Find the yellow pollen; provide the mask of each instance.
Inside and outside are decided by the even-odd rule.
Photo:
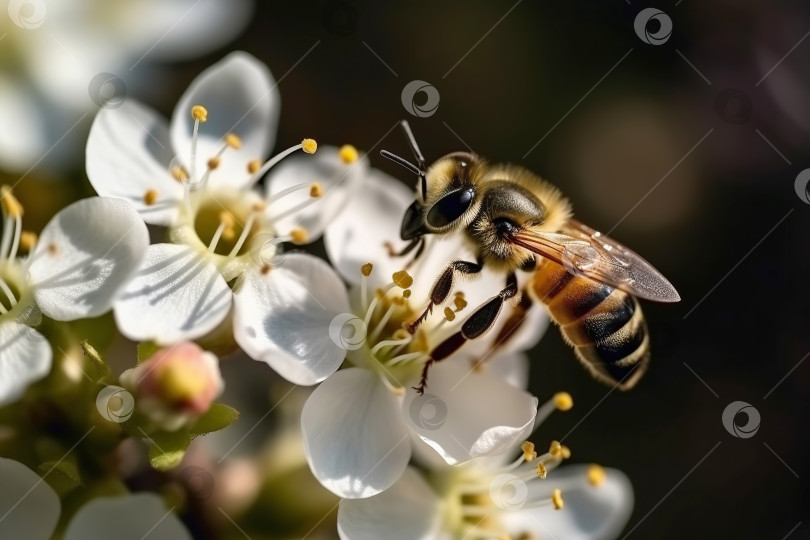
[[[407,271],[402,270],[394,273],[392,277],[395,285],[403,289],[407,289],[411,287],[413,283],[413,279]]]
[[[444,312],[445,317],[447,321],[452,322],[455,318],[455,314],[450,307],[445,307]]]
[[[290,231],[291,241],[296,244],[303,244],[307,242],[309,237],[308,231],[305,228],[299,227]]]
[[[194,120],[203,123],[207,122],[208,114],[208,110],[204,106],[200,105],[194,105],[191,109],[191,115]]]
[[[148,206],[152,206],[158,200],[158,195],[157,191],[153,189],[148,189],[145,193],[143,197],[144,204]]]
[[[38,237],[35,232],[27,231],[22,231],[20,238],[20,250],[24,253],[30,253],[33,249],[36,244]]]
[[[211,157],[207,162],[207,167],[212,170],[217,169],[220,164],[220,158],[216,157]]]
[[[560,442],[558,441],[552,441],[549,448],[549,453],[554,457],[560,457],[562,454],[562,446]]]
[[[571,457],[571,453],[570,448],[564,445],[561,445],[561,454],[563,459],[568,459]]]
[[[405,289],[402,294],[403,298],[407,299],[408,297],[409,299],[412,293],[413,292],[409,289]]]
[[[309,190],[310,197],[315,198],[320,198],[323,194],[323,189],[320,183],[316,182],[313,182],[310,187],[310,192]]]
[[[372,272],[373,268],[373,264],[371,263],[366,263],[361,266],[361,272],[364,277],[369,277]]]
[[[248,162],[247,169],[250,174],[253,174],[257,172],[261,167],[261,162],[258,160],[252,160]]]
[[[460,311],[466,307],[467,303],[462,292],[459,292],[455,294],[454,300],[454,304],[456,308],[456,311]]]
[[[2,198],[2,209],[8,216],[16,218],[22,217],[24,211],[22,206],[13,194],[12,192],[12,188],[4,184],[0,189],[0,195]]]
[[[302,144],[302,148],[305,153],[312,154],[316,153],[317,147],[317,142],[313,139],[304,139],[301,144]]]
[[[554,506],[555,510],[560,510],[564,508],[564,502],[560,488],[554,488],[552,495],[552,502]]]
[[[534,460],[537,456],[535,449],[535,445],[530,441],[526,441],[521,445],[521,449],[524,454],[524,459],[526,462],[530,462]]]
[[[231,148],[237,150],[241,148],[242,142],[240,137],[232,133],[227,133],[223,139],[226,144]]]
[[[347,144],[342,146],[339,150],[339,155],[341,160],[346,164],[350,164],[355,162],[358,160],[359,156],[358,152],[354,146]]]
[[[562,411],[566,411],[570,410],[573,406],[573,400],[570,394],[566,392],[558,392],[553,396],[553,400],[555,405],[558,410]]]
[[[544,480],[547,478],[547,472],[548,472],[545,466],[542,462],[539,462],[536,467],[536,472],[538,477]]]
[[[181,182],[189,179],[188,174],[183,167],[179,166],[173,166],[170,171],[171,174],[174,179]]]
[[[606,477],[606,473],[603,467],[596,464],[589,465],[587,472],[587,479],[589,483],[593,486],[597,487],[603,484]]]

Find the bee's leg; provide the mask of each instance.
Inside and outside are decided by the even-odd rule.
[[[427,377],[429,369],[433,363],[443,360],[459,349],[466,341],[478,338],[488,331],[496,321],[504,302],[518,294],[518,286],[517,279],[514,273],[510,273],[507,277],[506,287],[500,293],[477,308],[465,321],[462,325],[461,330],[447,338],[433,349],[423,368],[419,385],[415,389],[422,395],[427,385]]]
[[[523,324],[529,310],[533,306],[533,302],[529,294],[524,289],[521,293],[520,300],[513,310],[506,319],[503,325],[499,331],[489,351],[483,356],[473,361],[473,367],[477,369],[482,368],[487,360],[492,357],[495,352],[506,344],[514,336],[516,332]]]
[[[483,265],[481,261],[474,263],[460,260],[450,263],[442,273],[433,286],[430,293],[430,300],[428,306],[419,318],[413,323],[409,325],[408,330],[411,334],[415,333],[419,326],[428,316],[432,311],[434,305],[441,304],[447,298],[453,287],[454,275],[456,271],[463,274],[474,274],[478,273],[483,269]]]
[[[400,251],[397,251],[394,246],[389,240],[383,243],[389,257],[401,257],[406,255],[410,253],[419,243],[423,239],[419,238],[415,238],[409,243]]]

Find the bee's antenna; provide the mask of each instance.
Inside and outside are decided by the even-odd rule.
[[[382,156],[393,161],[398,164],[407,169],[411,172],[421,177],[423,173],[418,167],[405,159],[386,150],[381,150],[380,153]]]
[[[402,120],[400,123],[404,131],[410,147],[412,151],[417,162],[418,167],[424,172],[425,166],[425,159],[422,154],[420,150],[407,120]]]

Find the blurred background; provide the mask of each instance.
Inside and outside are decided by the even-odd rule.
[[[128,48],[125,63],[99,58],[100,81],[83,75],[81,105],[62,103],[69,90],[51,87],[68,77],[52,55],[64,32],[83,33],[81,21],[60,13],[59,2],[50,2],[44,25],[27,29],[4,22],[0,44],[0,99],[8,110],[2,117],[2,183],[15,183],[35,230],[68,201],[93,194],[83,172],[83,143],[99,102],[134,96],[168,115],[191,79],[230,50],[244,49],[268,64],[279,84],[283,102],[277,145],[281,149],[307,136],[329,144],[351,143],[370,153],[373,165],[411,183],[398,167],[378,157],[380,148],[408,154],[396,121],[408,119],[428,160],[465,148],[495,160],[518,162],[549,179],[571,198],[577,218],[630,246],[661,270],[682,293],[677,305],[643,304],[652,335],[653,359],[649,372],[633,392],[621,393],[592,382],[554,328],[533,352],[532,391],[542,399],[559,390],[571,391],[577,404],[571,412],[552,416],[537,436],[561,439],[573,449],[573,462],[596,462],[624,470],[634,483],[637,504],[624,535],[633,538],[809,538],[807,466],[810,380],[809,234],[810,224],[810,7],[803,1],[678,0],[648,4],[634,0],[549,2],[417,1],[394,3],[318,0],[302,5],[272,2],[202,2],[203,10],[188,9],[192,2],[144,22],[141,46]],[[56,133],[41,136],[40,150],[25,150],[22,139],[38,140],[31,117],[11,97],[20,96],[35,103]],[[736,400],[752,406],[733,420],[748,432],[723,427],[722,412]],[[21,32],[50,44],[35,63],[23,52]],[[107,36],[89,36],[124,49],[128,33],[105,21]],[[249,381],[258,389],[274,383],[269,370],[250,367]],[[178,54],[181,35],[194,40],[194,55]],[[119,3],[82,1],[97,15]],[[133,23],[130,11],[113,15],[122,29]],[[15,88],[10,81],[30,80],[26,88]],[[138,61],[156,40],[162,44]],[[88,50],[105,48],[97,40]]]

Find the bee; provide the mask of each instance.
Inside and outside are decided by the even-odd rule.
[[[480,337],[493,327],[507,299],[521,298],[494,341],[501,346],[520,325],[533,303],[543,304],[584,367],[599,381],[626,390],[635,386],[650,362],[650,338],[638,299],[677,303],[681,298],[670,282],[646,261],[628,248],[573,218],[570,204],[558,189],[522,166],[492,164],[471,152],[457,152],[446,155],[427,167],[407,121],[401,124],[417,164],[384,150],[380,153],[418,176],[415,199],[403,216],[400,235],[408,244],[398,253],[390,249],[391,256],[404,256],[416,250],[412,263],[423,253],[427,235],[462,234],[477,256],[475,261],[454,260],[442,271],[430,291],[428,307],[407,329],[413,334],[433,310],[448,298],[458,274],[475,274],[490,266],[506,275],[505,288],[473,311],[458,331],[431,350],[416,391],[424,393],[429,367],[456,352],[466,341]],[[524,291],[518,289],[517,271],[532,272]]]

